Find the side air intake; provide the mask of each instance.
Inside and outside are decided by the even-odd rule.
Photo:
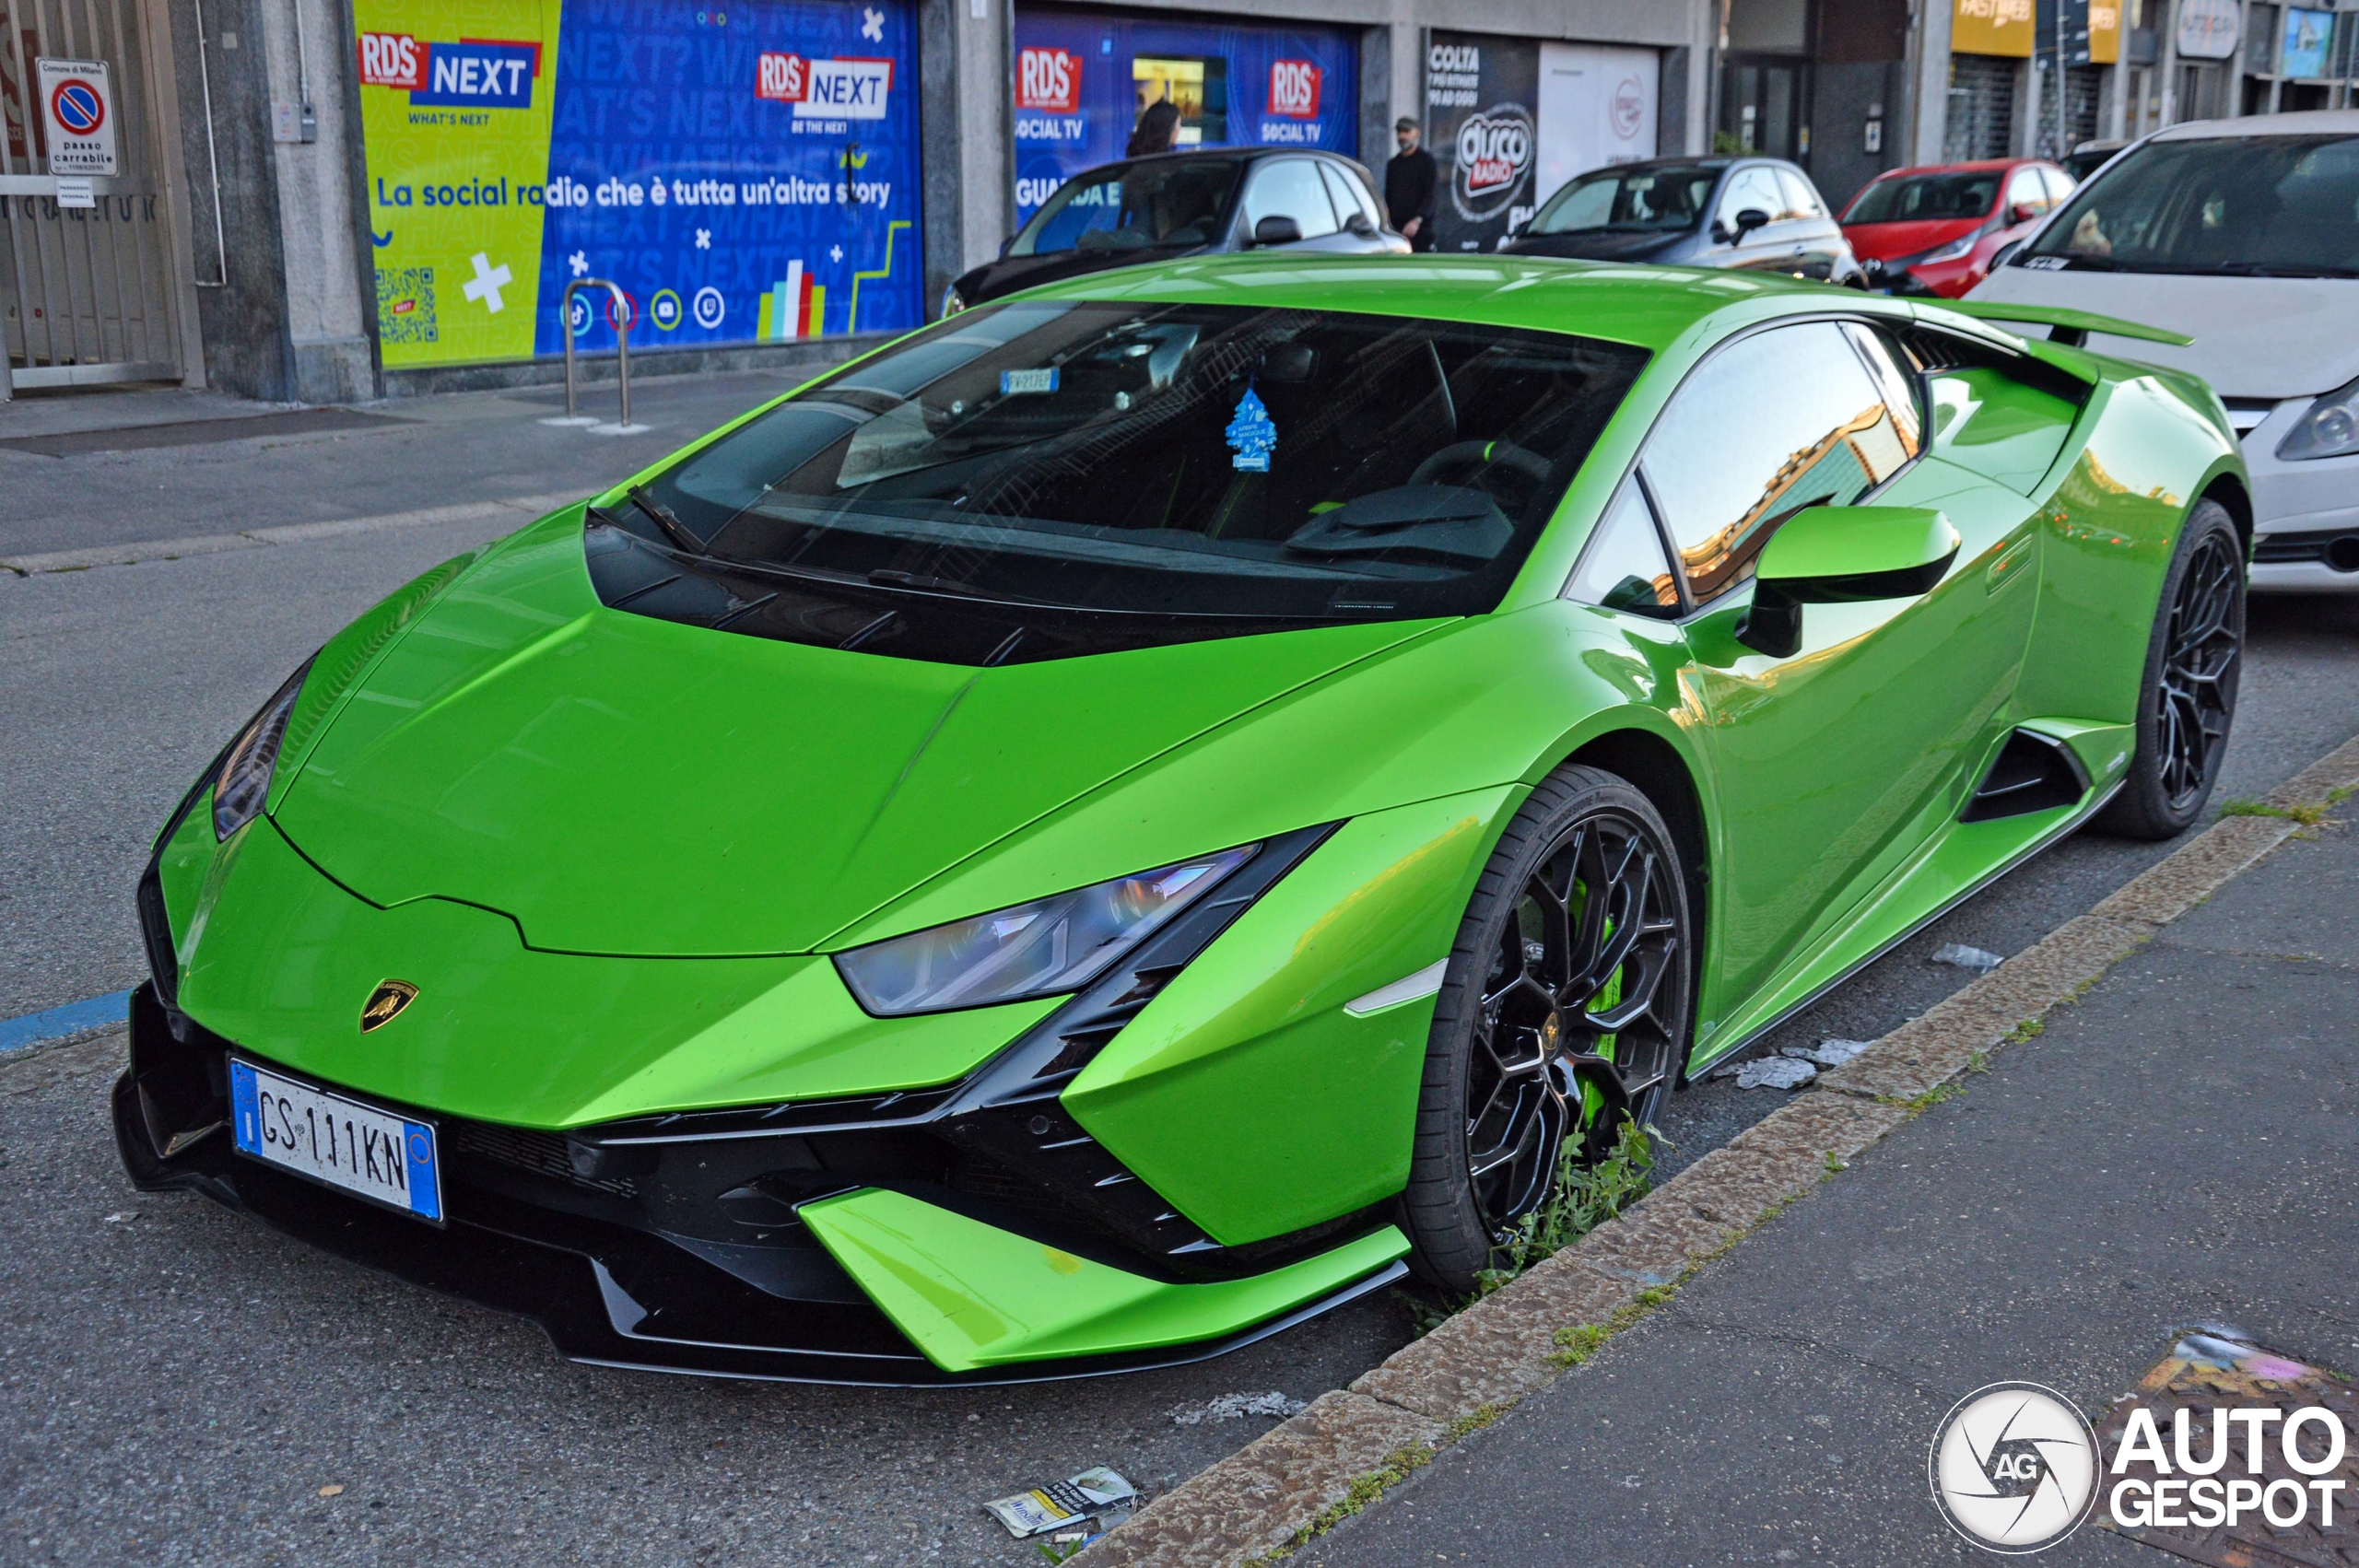
[[[2002,818],[2077,804],[2087,793],[2091,782],[2076,754],[2065,743],[2037,731],[2018,728],[2012,732],[1961,814],[1961,820],[1969,823]]]

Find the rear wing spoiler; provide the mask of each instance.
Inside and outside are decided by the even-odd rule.
[[[1921,301],[1980,320],[2043,325],[2052,329],[2048,341],[2080,348],[2093,333],[2182,347],[2191,345],[2195,339],[2185,333],[2071,308],[1974,300]]]

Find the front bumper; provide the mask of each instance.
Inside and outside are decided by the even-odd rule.
[[[125,1167],[140,1188],[194,1190],[329,1252],[437,1291],[537,1321],[569,1360],[648,1370],[769,1380],[902,1386],[1028,1381],[1144,1370],[1209,1358],[1273,1334],[1400,1278],[1405,1242],[1372,1213],[1243,1250],[1183,1240],[1161,1264],[1100,1215],[1026,1172],[1020,1152],[989,1148],[992,1129],[941,1115],[971,1082],[926,1094],[647,1121],[560,1134],[418,1112],[440,1124],[447,1225],[438,1229],[237,1154],[227,1129],[227,1042],[163,1006],[150,983],[133,996],[130,1064],[112,1092],[114,1129]],[[1051,1094],[1002,1121],[1029,1145],[1121,1168],[1057,1112]],[[1165,1241],[1191,1226],[1164,1213]],[[1133,1177],[1126,1197],[1153,1199]]]
[[[2245,434],[2241,442],[2252,485],[2257,537],[2249,582],[2254,591],[2359,592],[2359,455],[2290,462],[2276,457],[2276,449],[2315,400],[2299,396],[2281,402]]]

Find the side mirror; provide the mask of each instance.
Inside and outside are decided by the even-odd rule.
[[[1376,237],[1379,231],[1375,224],[1370,221],[1364,212],[1356,211],[1345,220],[1344,228],[1356,237],[1366,239]]]
[[[1299,242],[1303,237],[1298,222],[1293,216],[1283,215],[1269,215],[1258,220],[1252,232],[1252,244],[1263,246],[1285,245]]]
[[[998,252],[999,258],[1003,259],[1010,253],[1015,236],[1011,234],[1000,242]]]
[[[2015,203],[2009,209],[2009,225],[2017,225],[2032,221],[2040,215],[2039,209],[2031,203]]]
[[[1755,207],[1747,207],[1739,211],[1735,216],[1735,234],[1731,243],[1741,243],[1746,235],[1767,225],[1772,219],[1766,210]]]
[[[1962,545],[1961,536],[1942,512],[1930,509],[1813,506],[1793,515],[1779,526],[1757,559],[1755,598],[1735,637],[1744,646],[1775,658],[1791,658],[1802,647],[1802,605],[1811,603],[1851,603],[1919,596],[1940,583]]]

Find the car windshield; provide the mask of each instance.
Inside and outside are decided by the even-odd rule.
[[[1087,171],[1062,184],[1020,232],[1009,252],[1015,256],[1093,250],[1135,250],[1201,245],[1211,241],[1238,180],[1243,159],[1192,155],[1134,164],[1112,164]]]
[[[2233,275],[2359,277],[2359,136],[2314,135],[2230,137],[2152,142],[2127,155],[2078,193],[2016,258],[2014,264],[2042,268]]]
[[[1494,608],[1648,356],[1634,346],[1556,333],[1298,309],[1150,303],[1014,301],[961,313],[766,411],[683,460],[640,493],[647,504],[593,515],[592,557],[607,603],[775,637],[842,645],[843,628],[878,623],[857,647],[956,662],[998,662],[1327,623],[1464,615]],[[785,604],[759,614],[753,585],[733,588],[727,610],[665,610],[683,569],[738,574]],[[629,571],[599,557],[636,552]]]
[[[1994,170],[1885,177],[1872,182],[1853,202],[1840,221],[1851,224],[1979,218],[1989,214],[1995,203],[2005,170]]]
[[[1579,178],[1559,191],[1533,217],[1527,231],[1543,235],[1606,229],[1685,231],[1700,224],[1719,173],[1718,169],[1697,165],[1600,171]]]

